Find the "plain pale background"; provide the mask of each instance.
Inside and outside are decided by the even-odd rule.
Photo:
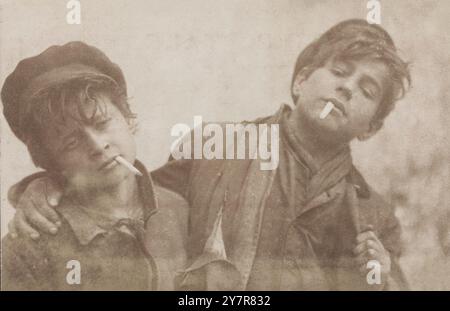
[[[1,82],[12,71],[21,59],[35,55],[52,45],[78,40],[97,46],[122,68],[126,77],[131,104],[138,117],[140,128],[137,134],[138,156],[150,169],[163,165],[168,156],[171,142],[170,129],[176,123],[193,124],[193,115],[201,115],[203,120],[218,121],[251,119],[275,112],[281,103],[291,103],[289,86],[296,57],[307,44],[338,22],[350,18],[366,18],[366,0],[343,1],[289,0],[266,1],[260,0],[230,0],[214,1],[202,0],[152,1],[148,0],[82,1],[82,25],[67,25],[66,20],[66,0],[8,0],[1,3],[1,62]],[[413,88],[386,121],[385,127],[370,141],[354,144],[354,160],[371,185],[397,206],[407,245],[403,264],[414,289],[450,289],[449,268],[437,244],[436,224],[442,223],[450,202],[449,195],[449,109],[450,19],[450,4],[447,0],[381,1],[381,25],[391,34],[403,57],[412,63]],[[6,194],[9,187],[23,177],[37,170],[32,164],[25,148],[12,134],[2,115],[1,142],[1,236],[5,234],[14,210],[8,205]]]

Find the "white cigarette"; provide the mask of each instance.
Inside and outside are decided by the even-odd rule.
[[[135,174],[135,175],[142,176],[142,173],[137,169],[130,163],[122,157],[120,156],[116,156],[115,159],[116,161],[124,166],[131,171],[131,172]]]
[[[335,107],[333,103],[329,101],[328,101],[324,108],[323,109],[320,114],[320,119],[322,119],[326,118],[329,114]]]

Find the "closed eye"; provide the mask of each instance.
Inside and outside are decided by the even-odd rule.
[[[366,75],[362,77],[362,78],[359,85],[364,96],[369,99],[372,100],[378,99],[382,94],[382,89],[378,82],[373,78],[367,75]]]
[[[106,127],[111,119],[112,118],[106,118],[108,119],[104,119],[99,121],[95,123],[95,128],[100,129],[102,129]]]
[[[375,99],[375,95],[371,90],[364,88],[362,88],[363,95],[367,98],[372,100]]]
[[[346,75],[346,72],[340,68],[332,68],[331,71],[333,74],[339,77],[342,77]]]
[[[68,151],[72,150],[77,147],[79,141],[76,137],[69,139],[69,141],[67,141],[63,148],[64,151]]]

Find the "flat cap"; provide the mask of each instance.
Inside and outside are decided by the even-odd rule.
[[[22,105],[24,105],[24,94],[30,91],[30,87],[38,81],[49,83],[56,78],[60,81],[70,79],[76,73],[78,76],[84,73],[97,74],[109,77],[116,82],[126,95],[127,90],[126,83],[122,70],[105,55],[102,51],[97,48],[78,41],[74,41],[60,46],[56,45],[50,47],[38,55],[20,61],[13,72],[7,77],[1,91],[1,98],[3,105],[3,112],[7,121],[15,135],[22,140],[24,140],[20,127]]]

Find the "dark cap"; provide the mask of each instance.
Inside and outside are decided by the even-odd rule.
[[[42,87],[49,86],[53,83],[60,83],[69,79],[87,74],[91,74],[105,76],[113,80],[123,91],[125,96],[127,91],[125,78],[119,66],[112,62],[103,52],[96,48],[81,42],[71,42],[60,46],[51,46],[39,55],[25,59],[19,62],[15,69],[6,79],[1,91],[1,98],[3,105],[3,112],[7,121],[15,135],[22,140],[24,140],[20,126],[21,114],[24,110],[25,100],[26,96],[32,94],[32,90],[38,84]]]

